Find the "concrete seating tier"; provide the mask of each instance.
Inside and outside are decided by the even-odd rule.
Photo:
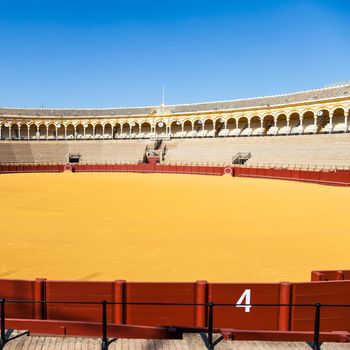
[[[252,156],[246,164],[257,164],[304,165],[333,166],[350,166],[350,134],[318,134],[319,135],[284,136],[233,138],[197,139],[177,139],[166,143],[167,147],[167,154],[165,160],[168,164],[181,162],[194,163],[198,162],[209,163],[224,163],[228,165],[232,163],[232,157],[239,152],[250,152]]]
[[[64,164],[68,162],[69,158],[69,154],[81,154],[81,162],[92,163],[135,163],[141,160],[148,141],[137,140],[128,140],[126,141],[82,141],[78,142],[72,141],[38,141],[30,142],[26,141],[16,142],[0,142],[0,162],[4,163],[8,162],[27,163],[35,162],[36,163],[57,163]]]

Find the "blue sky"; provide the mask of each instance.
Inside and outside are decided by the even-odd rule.
[[[98,107],[156,105],[161,104],[162,84],[166,84],[166,104],[185,103],[259,96],[315,88],[331,83],[350,79],[350,0],[273,1],[267,0],[221,0],[126,1],[5,0],[0,0],[0,106],[44,107]]]

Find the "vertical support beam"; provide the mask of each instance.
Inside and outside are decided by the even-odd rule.
[[[333,113],[330,113],[329,116],[330,132],[331,134],[333,130]]]
[[[46,279],[44,278],[36,278],[34,282],[34,299],[37,303],[34,304],[34,318],[37,319],[46,319],[46,302],[45,304],[46,298],[46,287],[45,282],[46,284]]]
[[[290,329],[290,316],[291,310],[290,306],[280,306],[279,313],[279,325],[278,330],[281,331],[289,331]],[[280,299],[279,303],[282,304],[290,304],[291,302],[291,283],[287,282],[281,282],[280,285]]]
[[[316,271],[312,271],[311,276],[311,281],[326,281],[327,279],[326,280],[326,275],[324,273]]]
[[[126,281],[124,280],[118,280],[114,281],[114,302],[121,303],[125,302],[125,295]],[[125,306],[121,304],[114,304],[113,307],[113,315],[114,323],[117,324],[124,324],[126,318],[124,315]]]
[[[320,303],[316,303],[315,306],[315,311],[314,330],[314,334],[313,349],[316,350],[320,350],[320,313],[321,305]]]
[[[107,327],[107,303],[105,300],[101,302],[102,308],[102,331],[101,346],[101,350],[108,350],[108,346]]]
[[[348,130],[348,118],[350,114],[350,111],[347,112],[346,110],[344,114],[345,131],[346,133]]]
[[[0,344],[2,348],[4,346],[6,342],[5,325],[5,299],[0,299]]]
[[[198,304],[206,304],[207,302],[207,281],[203,280],[198,280],[200,281],[196,281],[196,303]],[[205,327],[206,325],[206,306],[204,305],[203,306],[199,305],[197,306],[196,307],[196,327]]]
[[[344,280],[344,275],[343,271],[336,271],[336,280]]]

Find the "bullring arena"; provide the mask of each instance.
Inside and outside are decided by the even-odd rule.
[[[35,334],[64,335],[72,338],[51,338],[52,345],[92,348],[101,344],[83,337],[101,337],[103,349],[108,349],[108,338],[126,338],[109,345],[116,348],[220,348],[235,346],[231,340],[252,341],[288,341],[296,343],[240,343],[248,348],[281,347],[307,348],[306,340],[316,349],[322,341],[325,348],[349,348],[350,334],[350,272],[345,270],[349,263],[350,145],[350,83],[290,94],[230,101],[146,107],[93,109],[44,109],[0,108],[1,240],[0,289],[3,329],[25,329]],[[43,337],[19,338],[5,347],[41,347]],[[225,338],[223,342],[213,344],[212,334]],[[10,334],[3,331],[2,345],[6,343]],[[162,339],[156,342],[129,340],[136,339]]]

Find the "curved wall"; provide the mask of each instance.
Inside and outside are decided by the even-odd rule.
[[[241,100],[182,105],[171,105],[167,106],[109,109],[38,109],[0,108],[0,140],[66,140],[95,139],[142,138],[162,137],[166,138],[247,136],[305,134],[341,132],[348,132],[350,125],[350,85],[333,87],[290,94]]]

